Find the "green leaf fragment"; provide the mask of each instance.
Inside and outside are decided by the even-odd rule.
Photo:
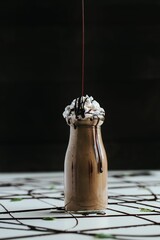
[[[99,212],[92,210],[94,211],[88,211],[84,212],[86,211],[82,212],[82,211],[79,213],[85,216],[92,214],[93,215],[94,214],[101,215],[105,215],[107,214],[103,211],[99,211]]]
[[[21,198],[12,198],[10,201],[14,202],[24,200]]]
[[[110,239],[108,238],[112,239],[116,239],[114,238],[116,237],[110,234],[106,234],[100,233],[101,234],[97,234],[96,233],[95,238],[104,239]]]
[[[56,218],[52,217],[44,217],[43,220],[48,221],[52,221]]]
[[[155,210],[150,209],[146,208],[140,208],[140,211],[143,212],[154,212]]]

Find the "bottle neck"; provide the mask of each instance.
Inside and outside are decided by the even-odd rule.
[[[73,122],[75,123],[70,123],[69,125],[75,129],[78,127],[81,127],[94,128],[94,127],[99,128],[103,123],[105,121],[99,118],[94,118],[96,119],[92,118],[89,118],[84,120],[78,119],[75,121]]]

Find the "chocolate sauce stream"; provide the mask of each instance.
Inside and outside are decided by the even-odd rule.
[[[85,56],[84,46],[85,42],[84,44],[85,40],[85,30],[84,32],[85,28],[85,24],[84,19],[85,19],[84,12],[84,0],[82,0],[82,96],[84,96],[84,54]]]

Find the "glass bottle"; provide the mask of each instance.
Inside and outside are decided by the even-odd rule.
[[[69,142],[65,157],[64,172],[64,187],[65,205],[65,209],[68,211],[78,212],[83,211],[95,211],[105,210],[107,206],[107,172],[108,174],[107,165],[107,158],[101,135],[101,126],[103,121],[98,118],[92,119],[89,118],[85,120],[77,120],[74,124],[70,124],[70,133]]]

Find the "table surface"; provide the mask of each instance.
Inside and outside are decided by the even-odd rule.
[[[63,173],[39,173],[31,174],[27,173],[19,174],[1,174],[0,179],[0,240],[19,239],[32,239],[55,240],[53,239],[74,240],[108,239],[127,240],[152,240],[160,239],[160,171],[148,171],[127,171],[109,172],[109,182],[108,186],[109,202],[107,210],[103,213],[99,214],[73,214],[64,211],[63,177]]]

